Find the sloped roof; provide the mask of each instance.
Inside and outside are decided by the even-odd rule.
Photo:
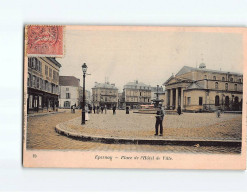
[[[142,87],[150,87],[151,90],[151,86],[149,85],[147,85],[142,82],[134,81],[136,82],[129,82],[124,85],[124,88],[133,87],[135,87],[136,85],[137,88]]]
[[[196,71],[210,72],[217,73],[227,74],[228,73],[230,74],[242,76],[242,74],[234,72],[230,72],[218,70],[215,70],[203,68],[197,68],[186,66],[185,66],[175,75],[177,76],[182,75],[189,72]]]
[[[106,83],[98,83],[96,82],[94,87],[92,88],[105,88],[114,89],[118,89],[117,86],[116,88],[114,84]]]
[[[80,86],[79,82],[80,84],[80,79],[77,78],[73,76],[59,76],[59,85],[64,86],[73,86],[78,87]]]
[[[56,61],[55,57],[47,57],[47,59],[56,65],[57,65],[60,69],[61,65],[58,61]]]
[[[165,82],[164,81],[163,85],[166,85],[170,80],[174,78],[174,75],[170,76],[172,77],[168,77],[170,78]]]
[[[139,83],[133,82],[129,82],[125,85],[136,86],[149,86],[147,85],[142,82],[137,82]]]

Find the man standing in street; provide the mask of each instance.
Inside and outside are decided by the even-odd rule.
[[[155,136],[159,135],[158,134],[158,129],[160,125],[160,135],[158,136],[163,136],[163,125],[164,111],[162,110],[160,104],[159,106],[156,114],[156,118],[155,131],[156,129]]]
[[[116,106],[114,104],[113,109],[113,115],[117,114],[116,113]]]

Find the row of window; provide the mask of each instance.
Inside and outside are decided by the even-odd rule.
[[[59,91],[58,86],[55,85],[34,75],[32,75],[29,73],[28,72],[28,77],[27,86],[30,87],[38,89],[52,93],[56,93],[56,95]]]
[[[230,100],[229,96],[226,96],[223,103],[225,106],[229,106],[230,104]],[[217,94],[215,97],[215,106],[220,106],[220,98]],[[187,105],[191,105],[191,97],[187,97]],[[203,97],[199,97],[199,105],[203,105]],[[233,99],[235,100],[231,100],[235,103],[239,103],[239,100],[237,96]]]
[[[28,58],[28,67],[40,72],[42,72],[42,62],[40,61],[35,57],[30,57],[32,58]]]
[[[144,98],[140,98],[138,101],[138,98],[128,97],[126,97],[126,101],[129,102],[145,102],[149,103],[150,101],[149,97],[148,99]]]
[[[118,98],[112,97],[100,97],[100,101],[111,102],[116,102],[117,100],[116,99]],[[99,98],[93,96],[93,101],[95,101]]]
[[[115,91],[98,91],[98,92],[94,90],[93,89],[93,94],[97,94],[100,93],[102,95],[112,94],[116,94],[119,92]]]
[[[127,91],[126,93],[127,97],[128,95],[133,96],[139,96],[137,95],[142,96],[151,96],[151,92],[147,92],[143,91],[144,92],[139,92],[139,95],[137,91],[133,92],[135,91]]]
[[[142,89],[151,90],[151,87],[143,86],[138,86],[134,85],[136,86],[132,85],[127,85],[123,87],[126,89]]]
[[[218,89],[218,82],[215,82],[215,89]],[[225,90],[228,90],[228,83],[225,83]],[[234,90],[237,91],[238,87],[237,88],[237,84],[234,84]]]
[[[30,57],[32,58],[28,58],[28,67],[33,69],[42,73],[42,62],[40,61],[35,57]],[[45,75],[51,77],[49,78],[53,78],[54,81],[58,81],[59,79],[59,73],[51,68],[47,68],[49,67],[46,65],[45,66]]]
[[[237,78],[235,82],[237,82],[242,83],[242,79],[240,78],[238,78],[238,80]],[[231,76],[228,80],[228,81],[233,82],[234,82],[234,78],[232,77]],[[224,76],[223,78],[222,76],[221,80],[223,81],[227,81]],[[217,77],[215,76],[213,76],[213,80],[217,80]],[[204,75],[204,79],[207,79],[207,75]],[[218,79],[219,79],[219,78],[218,77]]]
[[[57,71],[53,70],[51,69],[53,68],[48,68],[47,64],[46,66],[45,64],[45,75],[51,77],[49,78],[53,78],[54,81],[58,81],[59,79],[59,73]]]

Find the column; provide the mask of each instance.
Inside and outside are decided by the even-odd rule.
[[[175,91],[176,95],[175,104],[175,109],[179,108],[178,107],[178,103],[179,99],[178,94],[178,88],[176,88],[176,93]]]
[[[184,101],[183,90],[185,89],[181,88],[181,110],[183,110]]]
[[[168,105],[168,90],[165,90],[165,109],[167,109]]]
[[[170,109],[173,104],[173,89],[170,89],[170,105],[169,103]]]

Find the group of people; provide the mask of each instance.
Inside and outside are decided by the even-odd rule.
[[[107,106],[106,105],[104,106],[95,106],[94,104],[93,109],[94,114],[96,114],[97,113],[98,115],[101,111],[101,114],[105,113],[106,115],[107,111]],[[116,113],[116,106],[114,105],[112,109],[113,111],[114,116]]]

